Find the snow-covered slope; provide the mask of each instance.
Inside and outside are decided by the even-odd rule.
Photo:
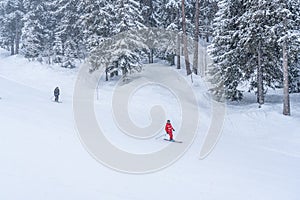
[[[152,199],[192,199],[217,200],[221,199],[240,200],[271,200],[282,199],[297,200],[300,195],[298,188],[300,183],[300,110],[299,95],[292,95],[292,117],[286,117],[281,114],[282,107],[280,93],[274,93],[268,96],[266,105],[258,109],[251,94],[246,95],[246,99],[241,102],[228,104],[222,137],[211,154],[205,160],[199,160],[200,149],[210,121],[210,104],[201,81],[197,80],[193,87],[198,96],[201,124],[199,128],[199,134],[191,147],[182,158],[166,169],[151,174],[135,175],[117,172],[106,167],[94,160],[82,145],[75,129],[72,106],[72,95],[78,70],[70,70],[47,66],[32,62],[30,63],[18,56],[9,57],[2,49],[0,55],[0,129],[0,199],[11,200],[28,199],[32,200],[49,199],[110,199],[115,200]],[[165,143],[153,139],[139,142],[119,133],[116,127],[110,118],[111,110],[109,106],[111,94],[115,81],[102,84],[99,91],[100,95],[95,107],[99,122],[105,120],[103,130],[114,130],[111,135],[107,136],[113,143],[129,151],[147,152],[164,147]],[[165,90],[154,86],[144,88],[133,96],[130,106],[132,120],[147,124],[147,108],[154,104],[162,104],[172,115],[173,126],[180,124],[180,116],[176,115],[179,109],[174,97]],[[62,103],[58,104],[51,101],[53,89],[58,85],[62,89]],[[155,67],[167,67],[160,64]],[[149,73],[146,66],[144,73]]]

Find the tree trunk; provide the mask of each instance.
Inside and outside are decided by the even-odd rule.
[[[148,61],[149,63],[153,63],[154,61],[154,49],[152,48],[150,48],[148,55]]]
[[[182,0],[182,21],[183,37],[183,45],[185,61],[187,74],[188,75],[192,74],[192,72],[190,66],[188,51],[188,49],[187,44],[188,46],[187,39],[186,25],[185,12],[185,0]]]
[[[170,64],[171,66],[175,65],[175,55],[173,53],[170,57]]]
[[[195,19],[195,28],[194,45],[194,54],[193,67],[193,71],[197,76],[198,72],[198,59],[199,43],[199,0],[196,0],[196,4]]]
[[[180,33],[178,33],[177,38],[177,48],[176,52],[177,58],[177,69],[181,69],[181,57],[180,53],[181,45],[181,38]]]
[[[258,47],[257,52],[258,50],[258,60],[257,77],[257,101],[259,104],[260,105],[264,104],[264,98],[263,79],[263,75],[261,61],[261,41],[259,41]]]
[[[19,17],[16,17],[16,22],[15,20],[16,25],[15,23],[16,28],[16,32],[15,35],[16,33],[15,44],[15,54],[19,54],[20,38],[20,33],[19,35],[20,31],[19,33],[20,26]]]
[[[177,13],[177,25],[178,29],[177,40],[177,46],[176,50],[177,62],[177,69],[181,69],[181,57],[180,53],[181,47],[181,42],[180,27],[180,12],[178,8]]]
[[[151,50],[148,54],[148,62],[150,65],[151,61]]]
[[[207,43],[208,42],[204,41],[204,47],[205,47],[203,55],[203,65],[201,69],[202,69],[201,71],[201,75],[203,78],[206,74],[207,68]]]
[[[15,41],[15,39],[12,35],[11,40],[11,45],[10,52],[11,50],[11,55],[15,55],[15,51],[14,47]]]
[[[105,80],[108,81],[108,69],[106,67],[105,74]]]
[[[289,85],[288,68],[288,60],[286,46],[286,41],[284,41],[283,44],[283,77],[284,89],[283,87],[284,95],[283,113],[284,115],[290,115],[290,107],[289,90]]]
[[[150,63],[154,63],[154,50],[152,47],[150,50]]]

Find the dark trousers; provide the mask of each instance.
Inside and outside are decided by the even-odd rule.
[[[59,96],[57,95],[55,95],[55,102],[58,102]]]

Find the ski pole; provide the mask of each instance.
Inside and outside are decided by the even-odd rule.
[[[155,138],[156,139],[158,139],[164,136],[166,136],[165,132],[164,134],[161,135]]]

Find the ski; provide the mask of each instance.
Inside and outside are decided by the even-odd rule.
[[[166,141],[177,143],[183,143],[183,141],[179,141],[175,140],[163,139]]]

